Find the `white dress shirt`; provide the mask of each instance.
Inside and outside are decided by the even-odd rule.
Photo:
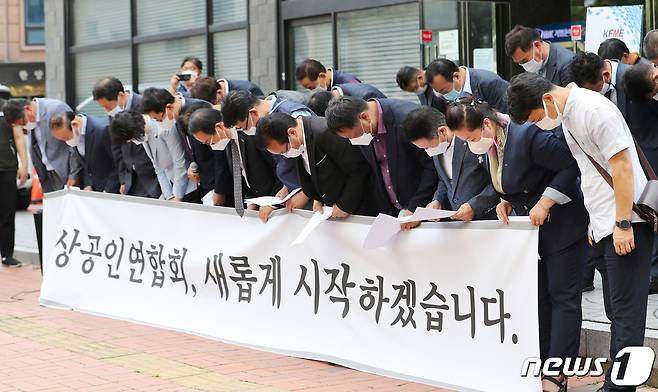
[[[613,189],[608,185],[592,163],[588,159],[583,150],[608,172],[612,173],[609,159],[623,150],[629,150],[631,159],[634,190],[634,201],[637,201],[646,185],[647,181],[640,163],[631,133],[622,115],[615,104],[597,92],[582,88],[570,83],[571,91],[564,108],[563,129],[569,147],[582,173],[582,188],[585,206],[590,216],[590,230],[596,243],[613,233],[616,220],[616,204]],[[643,222],[634,212],[632,216],[632,222]]]
[[[454,134],[452,140],[450,140],[450,144],[448,148],[440,157],[442,166],[444,169],[446,174],[451,181],[453,178],[452,168],[453,168],[452,162],[454,154]]]
[[[305,169],[308,174],[311,175],[310,166],[310,162],[308,154],[307,145],[305,137],[304,126],[302,121],[301,123],[302,140],[304,140],[304,143],[305,147],[301,155],[303,160],[304,166]]]
[[[80,137],[77,142],[76,147],[80,155],[84,158],[85,156],[85,137],[87,121],[87,117],[85,115],[81,115],[82,123],[81,121],[80,132]]]

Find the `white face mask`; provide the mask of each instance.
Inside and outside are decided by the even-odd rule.
[[[605,95],[611,88],[611,84],[607,82],[604,82],[604,83],[601,90],[599,92],[600,94]]]
[[[211,149],[214,150],[218,151],[225,150],[226,147],[230,141],[229,137],[224,139],[221,139],[217,142],[213,144],[210,144]],[[217,136],[221,137],[217,131],[216,132]]]
[[[535,60],[535,54],[536,48],[533,44],[532,54],[532,58],[528,61],[524,63],[520,64],[524,69],[526,72],[537,73],[540,71],[543,65],[543,62]]]
[[[25,126],[22,127],[28,131],[32,131],[36,126],[36,122],[27,122]]]
[[[479,141],[476,142],[468,141],[468,146],[470,150],[473,154],[479,155],[486,154],[494,143],[494,139],[490,138],[486,138],[482,137]]]
[[[175,124],[175,120],[173,119],[169,119],[165,112],[165,115],[162,121],[156,121],[159,130],[168,130],[174,128]]]
[[[446,140],[445,142],[441,142],[435,147],[429,147],[425,149],[425,152],[431,157],[439,155],[445,153],[449,146],[449,144]]]
[[[352,145],[361,145],[365,146],[370,144],[373,139],[372,132],[372,124],[370,124],[370,133],[366,133],[361,123],[363,133],[361,136],[354,138],[349,139]]]
[[[251,119],[251,114],[249,114],[247,120],[247,124],[248,129],[241,129],[242,132],[249,136],[255,136],[256,134],[256,127],[254,123],[251,127],[248,127],[249,123]]]
[[[542,100],[544,110],[545,114],[544,118],[536,123],[535,125],[544,130],[551,130],[556,128],[561,125],[563,117],[562,113],[560,113],[557,103],[553,102],[557,115],[556,119],[552,119],[548,117],[548,113],[546,103]]]
[[[418,87],[415,92],[418,95],[424,94],[425,93],[427,89],[427,85],[426,85],[422,87]]]
[[[282,154],[284,156],[287,158],[295,158],[301,156],[305,150],[305,145],[300,145],[300,147],[295,149],[296,148],[289,148],[288,151]]]
[[[72,127],[73,138],[70,139],[66,141],[67,145],[74,147],[78,145],[80,138],[80,132],[76,127]]]
[[[71,147],[76,147],[80,139],[80,138],[79,134],[78,136],[74,136],[74,137],[66,141],[66,144],[70,146]]]
[[[107,115],[111,117],[113,117],[117,114],[122,111],[122,109],[118,104],[115,108],[109,111],[106,111]]]

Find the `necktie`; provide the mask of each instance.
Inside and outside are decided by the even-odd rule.
[[[235,207],[236,211],[241,218],[244,214],[244,205],[242,191],[241,157],[238,148],[237,142],[235,139],[231,139],[230,143],[231,145],[232,166],[233,176],[233,186]]]

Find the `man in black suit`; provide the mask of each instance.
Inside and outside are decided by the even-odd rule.
[[[628,110],[627,124],[633,136],[641,148],[654,171],[658,173],[658,69],[651,63],[640,62],[629,69],[624,75],[625,90],[631,101]],[[654,247],[652,255],[649,294],[658,294],[658,239],[654,239]]]
[[[445,113],[447,106],[447,99],[439,93],[434,91],[428,84],[426,80],[426,71],[413,67],[407,66],[403,66],[398,72],[396,76],[396,81],[401,90],[412,93],[417,95],[421,105],[434,107],[442,113]]]
[[[326,113],[327,124],[330,130],[340,136],[349,140],[354,145],[358,145],[372,168],[376,183],[376,197],[380,212],[392,215],[410,216],[417,206],[426,206],[431,200],[437,185],[437,174],[431,159],[425,152],[417,148],[404,138],[402,127],[403,122],[407,114],[420,106],[407,101],[388,99],[371,100],[367,102],[359,98],[345,96],[332,99]],[[406,223],[402,227],[407,229],[418,225]]]
[[[119,193],[120,184],[112,150],[109,129],[109,121],[108,117],[98,118],[82,115],[75,116],[73,112],[62,112],[54,115],[50,120],[50,127],[53,137],[67,143],[73,150],[73,162],[70,169],[70,177],[75,177],[81,188],[100,192]]]
[[[221,164],[216,165],[215,193],[223,195],[227,206],[234,206],[240,215],[244,211],[244,199],[265,196],[274,196],[283,187],[276,174],[276,162],[271,154],[259,148],[254,137],[250,137],[243,132],[238,132],[234,129],[225,127],[221,112],[213,109],[201,108],[190,115],[188,133],[202,143],[208,145],[214,150],[224,153],[226,158],[217,162],[226,162],[225,166]],[[253,209],[257,209],[257,206],[248,206]]]
[[[588,52],[581,52],[576,55],[570,66],[570,71],[574,81],[578,86],[601,93],[616,105],[626,120],[628,118],[627,109],[632,103],[626,94],[623,79],[623,75],[631,66],[611,60],[605,60],[596,54]]]
[[[495,209],[500,200],[491,183],[489,173],[487,169],[487,155],[477,155],[471,152],[467,145],[467,142],[456,137],[451,129],[447,127],[445,118],[438,110],[428,107],[421,107],[409,113],[403,124],[404,134],[417,147],[425,151],[428,155],[433,157],[435,167],[439,176],[437,189],[428,208],[454,210],[458,212],[451,219],[465,221],[491,219],[496,220],[496,213]]]
[[[376,213],[367,196],[370,176],[370,169],[362,154],[347,141],[329,132],[327,128],[326,119],[319,117],[293,117],[285,113],[273,113],[260,120],[257,126],[257,134],[259,145],[273,154],[295,159],[303,192],[314,201],[312,210],[321,212],[323,205],[334,206],[333,217],[341,217],[347,214],[372,215]]]
[[[116,114],[110,124],[110,134],[113,145],[113,154],[118,148],[119,154],[114,154],[116,160],[117,155],[121,159],[119,167],[120,194],[153,198],[159,198],[162,194],[152,161],[147,154],[143,146],[144,140],[137,140],[133,139],[126,143],[121,142],[121,134],[126,133],[136,133],[135,127],[139,125],[133,120],[137,115],[141,116],[141,112],[131,111],[123,111]]]
[[[575,54],[571,51],[557,44],[548,42],[542,39],[540,34],[536,29],[518,25],[505,35],[505,49],[506,53],[514,62],[522,67],[527,72],[535,73],[547,79],[556,85],[566,87],[572,80],[569,69],[569,65]]]

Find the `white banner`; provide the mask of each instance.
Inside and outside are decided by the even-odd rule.
[[[44,206],[44,274],[40,300],[43,305],[60,307],[177,330],[277,353],[332,362],[369,372],[454,389],[480,391],[540,391],[539,379],[519,376],[525,359],[539,356],[537,296],[537,231],[526,222],[425,223],[415,230],[398,233],[387,248],[364,250],[362,244],[373,219],[360,217],[324,221],[301,245],[289,246],[308,222],[311,212],[277,213],[265,225],[250,211],[241,219],[230,209],[71,190],[47,194]]]
[[[607,39],[612,38],[616,38],[625,42],[631,52],[640,52],[640,45],[642,38],[643,14],[643,5],[634,5],[632,6],[590,7],[587,8],[585,39],[585,50],[589,52],[597,53],[601,43]]]

